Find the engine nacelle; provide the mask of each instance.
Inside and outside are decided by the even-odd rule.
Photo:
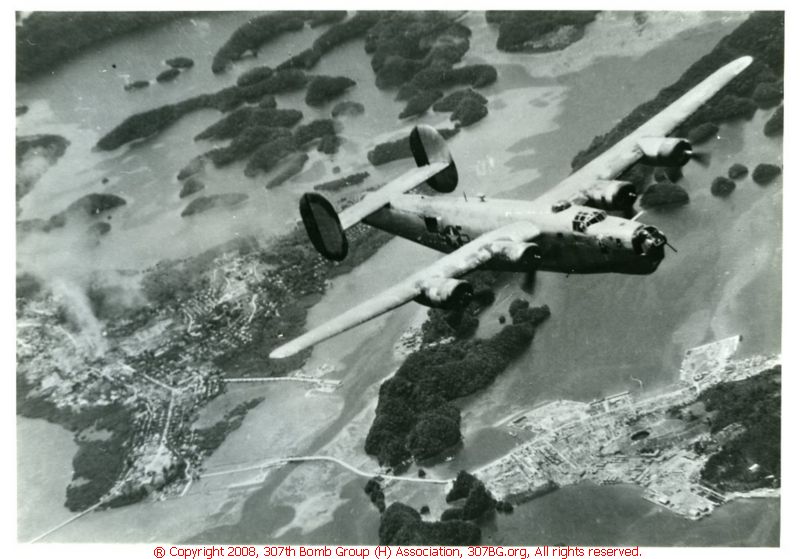
[[[589,187],[583,190],[580,202],[583,205],[597,209],[616,212],[629,212],[636,200],[637,196],[635,187],[632,183],[624,181],[606,180],[598,180]]]
[[[649,165],[671,167],[684,165],[691,159],[692,153],[692,148],[691,144],[687,139],[681,138],[651,137],[643,137],[638,142],[638,146],[643,154],[643,162]]]
[[[422,292],[413,300],[428,307],[447,309],[461,307],[467,304],[473,295],[473,289],[471,284],[467,281],[448,278],[426,280],[422,286]]]

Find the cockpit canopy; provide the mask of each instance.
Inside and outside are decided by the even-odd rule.
[[[581,233],[585,233],[588,227],[596,223],[598,223],[606,219],[607,213],[601,210],[595,211],[580,211],[574,216],[572,226],[573,224],[573,231]]]

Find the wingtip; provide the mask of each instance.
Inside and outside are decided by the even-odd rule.
[[[283,359],[290,356],[296,353],[290,350],[292,349],[287,348],[287,345],[284,345],[277,348],[270,353],[269,356],[270,359]]]
[[[743,70],[749,66],[753,62],[754,58],[750,55],[746,55],[737,59],[735,62],[737,66],[740,70]]]

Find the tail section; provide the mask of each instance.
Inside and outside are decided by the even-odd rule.
[[[417,168],[411,169],[376,191],[370,192],[360,201],[338,214],[332,204],[323,196],[317,193],[307,193],[302,196],[300,202],[300,213],[308,235],[314,247],[327,259],[337,261],[345,260],[348,252],[348,244],[345,231],[365,218],[389,204],[392,198],[408,191],[422,184],[426,183],[439,192],[452,192],[458,184],[458,175],[456,167],[443,138],[434,128],[426,125],[419,125],[412,130],[409,140],[412,153],[417,164]]]
[[[321,194],[311,192],[303,195],[300,200],[300,214],[310,240],[317,251],[329,260],[340,261],[344,260],[348,252],[348,243],[338,215],[332,204]]]
[[[456,166],[443,138],[436,129],[427,125],[419,125],[412,130],[409,139],[412,153],[418,167],[428,166],[432,162],[444,162],[448,164],[446,168],[426,180],[427,184],[437,191],[443,193],[453,192],[458,183],[458,175]]]

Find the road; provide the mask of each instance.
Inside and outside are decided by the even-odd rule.
[[[396,480],[400,481],[421,483],[444,484],[450,483],[453,480],[447,479],[440,479],[398,476],[390,475],[377,472],[367,472],[359,469],[335,457],[319,455],[307,456],[288,457],[268,460],[252,466],[248,466],[204,474],[202,478],[214,477],[236,473],[259,470],[273,466],[291,463],[322,461],[332,462],[352,472],[357,475],[368,478],[379,477],[389,480]]]

